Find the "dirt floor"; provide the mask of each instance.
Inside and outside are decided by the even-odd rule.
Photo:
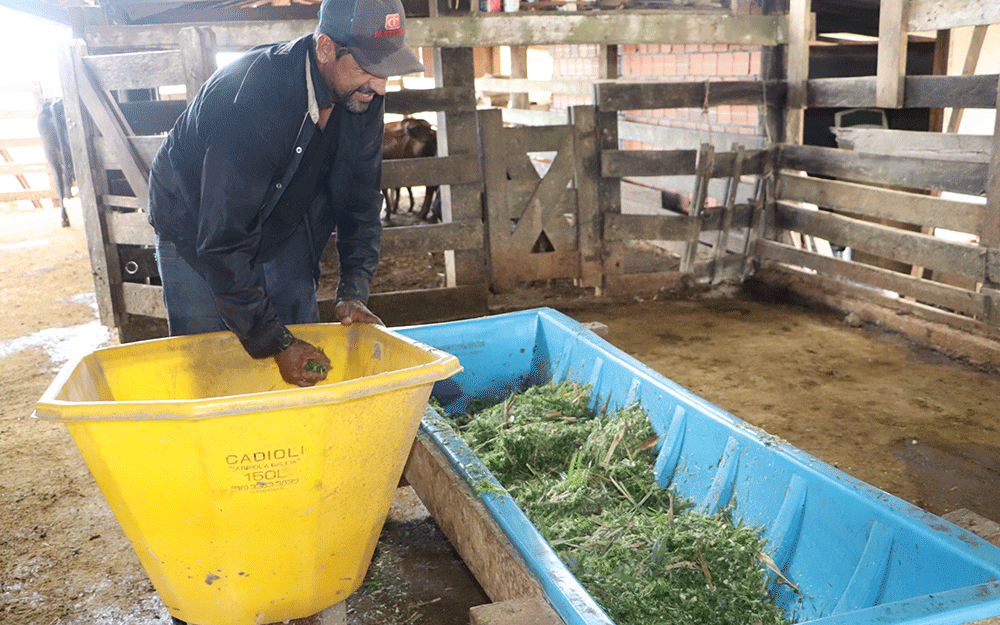
[[[609,341],[711,402],[859,478],[939,515],[963,507],[1000,521],[1000,497],[996,497],[1000,459],[996,399],[1000,394],[1000,376],[945,357],[886,331],[848,323],[842,314],[810,308],[764,288],[724,289],[680,299],[583,304],[570,293],[548,295],[543,302],[581,321],[601,321],[609,327]],[[0,377],[4,400],[0,408],[0,603],[0,623],[15,625],[169,625],[170,619],[63,426],[30,418],[35,404],[66,359],[117,340],[97,319],[87,248],[79,210],[71,211],[72,228],[61,229],[57,211],[0,211]],[[411,494],[405,487],[378,547],[380,568],[369,573],[374,583],[349,600],[349,619],[354,623],[466,623],[468,606],[487,601]],[[440,281],[440,264],[431,256],[385,262],[408,280]],[[386,268],[379,290],[396,288]]]

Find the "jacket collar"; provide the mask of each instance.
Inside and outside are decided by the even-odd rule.
[[[308,44],[308,50],[305,60],[305,81],[307,90],[308,110],[309,115],[314,124],[319,124],[319,110],[332,105],[332,100],[324,77],[319,70],[315,57],[315,44],[313,39]]]

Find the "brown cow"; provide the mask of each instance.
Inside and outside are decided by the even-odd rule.
[[[398,121],[385,123],[382,151],[383,160],[436,156],[437,150],[436,133],[429,123],[421,119],[408,117]],[[398,212],[401,189],[391,189],[387,188],[382,190],[386,198],[387,217]],[[425,218],[431,206],[437,186],[426,187],[423,205],[419,213],[421,219]],[[410,213],[414,208],[414,200],[411,188],[406,187],[410,200]]]

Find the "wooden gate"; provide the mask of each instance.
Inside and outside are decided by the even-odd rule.
[[[567,125],[504,127],[500,111],[495,109],[480,112],[491,287],[497,293],[510,292],[521,281],[572,278],[581,286],[600,287],[601,271],[600,241],[595,172],[598,161],[594,136],[593,107],[575,107],[570,111]],[[550,159],[531,155],[555,153]]]

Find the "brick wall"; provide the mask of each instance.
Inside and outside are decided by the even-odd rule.
[[[759,80],[761,69],[761,47],[720,44],[709,45],[671,44],[622,45],[618,47],[618,78],[625,80],[656,81]],[[754,106],[719,106],[706,109],[670,109],[631,111],[622,113],[624,120],[709,132],[755,135],[760,133],[759,110]],[[553,62],[553,79],[598,79],[600,46],[595,45],[558,45],[549,47]],[[576,104],[591,104],[592,97],[553,94],[552,105],[553,109],[565,109]],[[735,12],[743,15],[759,13],[759,4],[755,2],[737,2]],[[624,149],[653,149],[672,146],[656,146],[633,141],[623,141]]]

